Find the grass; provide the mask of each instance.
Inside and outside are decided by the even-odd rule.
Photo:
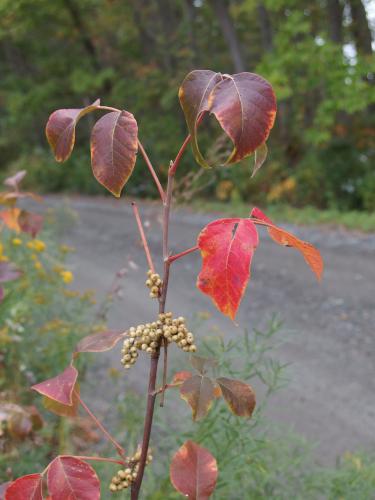
[[[267,207],[261,207],[267,215],[278,223],[289,223],[301,225],[327,225],[336,228],[343,228],[349,230],[355,230],[368,233],[375,232],[375,212],[349,211],[342,211],[334,209],[321,210],[311,206],[301,208],[297,208],[286,205],[271,205]],[[188,206],[198,211],[209,212],[219,212],[233,216],[248,216],[252,205],[241,201],[229,202],[224,202],[197,200]]]

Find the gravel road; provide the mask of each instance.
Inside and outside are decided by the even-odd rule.
[[[189,318],[193,311],[209,311],[215,324],[229,336],[238,333],[241,328],[264,327],[274,312],[283,319],[283,344],[276,352],[277,359],[290,365],[288,372],[290,383],[271,400],[269,414],[273,420],[286,424],[315,443],[320,457],[326,462],[333,463],[337,456],[347,450],[375,449],[375,235],[364,235],[325,228],[290,227],[296,234],[318,246],[325,260],[325,271],[322,283],[318,284],[298,252],[277,246],[262,232],[260,245],[254,258],[252,280],[240,308],[237,326],[219,314],[208,299],[195,289],[195,280],[200,267],[199,254],[191,254],[175,264],[169,295],[169,308]],[[143,284],[146,264],[130,208],[126,203],[99,198],[71,198],[70,203],[80,219],[63,238],[77,248],[70,261],[76,276],[75,285],[80,288],[95,288],[101,295],[108,289],[116,271],[125,265],[130,269],[125,280],[123,300],[115,304],[110,313],[110,326],[125,328],[155,316],[155,303],[147,298],[147,292]],[[177,252],[194,245],[197,233],[204,225],[218,216],[177,211],[172,218],[171,232],[172,250]],[[148,238],[156,262],[161,262],[159,239],[161,214],[158,206],[147,203],[140,206],[142,217],[146,221]],[[97,377],[96,394],[105,408],[110,406],[110,396],[104,377]],[[118,351],[98,360],[97,373],[106,369],[111,358],[118,364]],[[62,201],[52,197],[48,203],[56,205]]]

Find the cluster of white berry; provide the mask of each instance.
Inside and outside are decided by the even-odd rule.
[[[147,274],[148,278],[145,283],[146,285],[150,290],[150,297],[153,298],[157,298],[160,296],[163,283],[163,282],[159,274],[152,271],[153,270],[148,270]]]
[[[119,470],[116,475],[112,477],[112,479],[109,488],[111,492],[115,492],[120,491],[126,489],[136,480],[139,468],[139,462],[141,455],[141,450],[139,447],[136,452],[133,456],[129,458],[128,465],[125,469]],[[146,465],[148,465],[152,461],[153,457],[150,449],[147,454]]]
[[[151,354],[156,352],[160,345],[163,338],[169,343],[174,342],[185,352],[195,352],[196,348],[193,334],[187,328],[185,324],[185,317],[174,318],[171,312],[160,313],[157,320],[151,323],[143,324],[130,328],[126,339],[124,340],[122,352],[123,356],[121,362],[127,370],[135,363],[138,356],[138,351],[141,350]]]

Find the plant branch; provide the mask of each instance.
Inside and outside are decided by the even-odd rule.
[[[165,395],[165,391],[167,387],[167,382],[168,362],[168,343],[166,339],[164,339],[163,344],[164,350],[163,355],[164,353],[163,362],[163,373],[162,390],[160,403],[160,407],[164,406]]]
[[[154,272],[155,272],[155,270],[150,251],[144,231],[142,223],[137,205],[135,202],[131,202],[134,214],[138,227],[142,242],[145,252],[149,268]]]
[[[103,425],[91,411],[81,398],[77,391],[75,390],[74,389],[74,394],[78,399],[81,405],[96,425],[114,446],[119,455],[123,458],[125,458],[125,451],[121,445],[117,442],[105,428]]]
[[[188,249],[180,253],[174,255],[170,255],[168,259],[169,261],[169,263],[171,263],[178,259],[183,257],[195,251],[199,250],[199,248],[198,246],[194,246],[194,247]]]
[[[138,500],[146,463],[153,420],[155,401],[157,395],[156,388],[156,381],[158,364],[160,353],[160,344],[158,349],[151,357],[147,404],[142,443],[141,457],[139,463],[139,469],[136,480],[132,485],[131,494],[131,500]],[[159,302],[159,313],[165,312],[165,307],[168,288],[170,266],[169,257],[169,232],[170,212],[172,200],[174,177],[181,158],[190,140],[190,136],[188,136],[181,147],[174,161],[170,165],[168,173],[168,178],[166,194],[163,201],[163,223],[162,227],[163,237],[163,257],[164,263],[163,282],[163,286]]]
[[[160,195],[162,201],[164,202],[165,196],[165,194],[162,186],[157,175],[147,154],[141,142],[138,139],[138,146],[140,151],[149,170],[152,176]]]

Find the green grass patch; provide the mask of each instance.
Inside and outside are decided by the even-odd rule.
[[[271,205],[267,207],[261,207],[267,215],[278,223],[291,223],[301,225],[327,225],[336,228],[344,228],[350,230],[357,230],[363,232],[375,232],[375,212],[349,211],[341,211],[334,209],[321,210],[311,206],[301,208],[297,208],[286,205]],[[237,216],[248,216],[252,205],[240,201],[228,202],[229,203],[222,202],[198,200],[188,205],[195,210],[206,212],[220,212],[226,215]]]

